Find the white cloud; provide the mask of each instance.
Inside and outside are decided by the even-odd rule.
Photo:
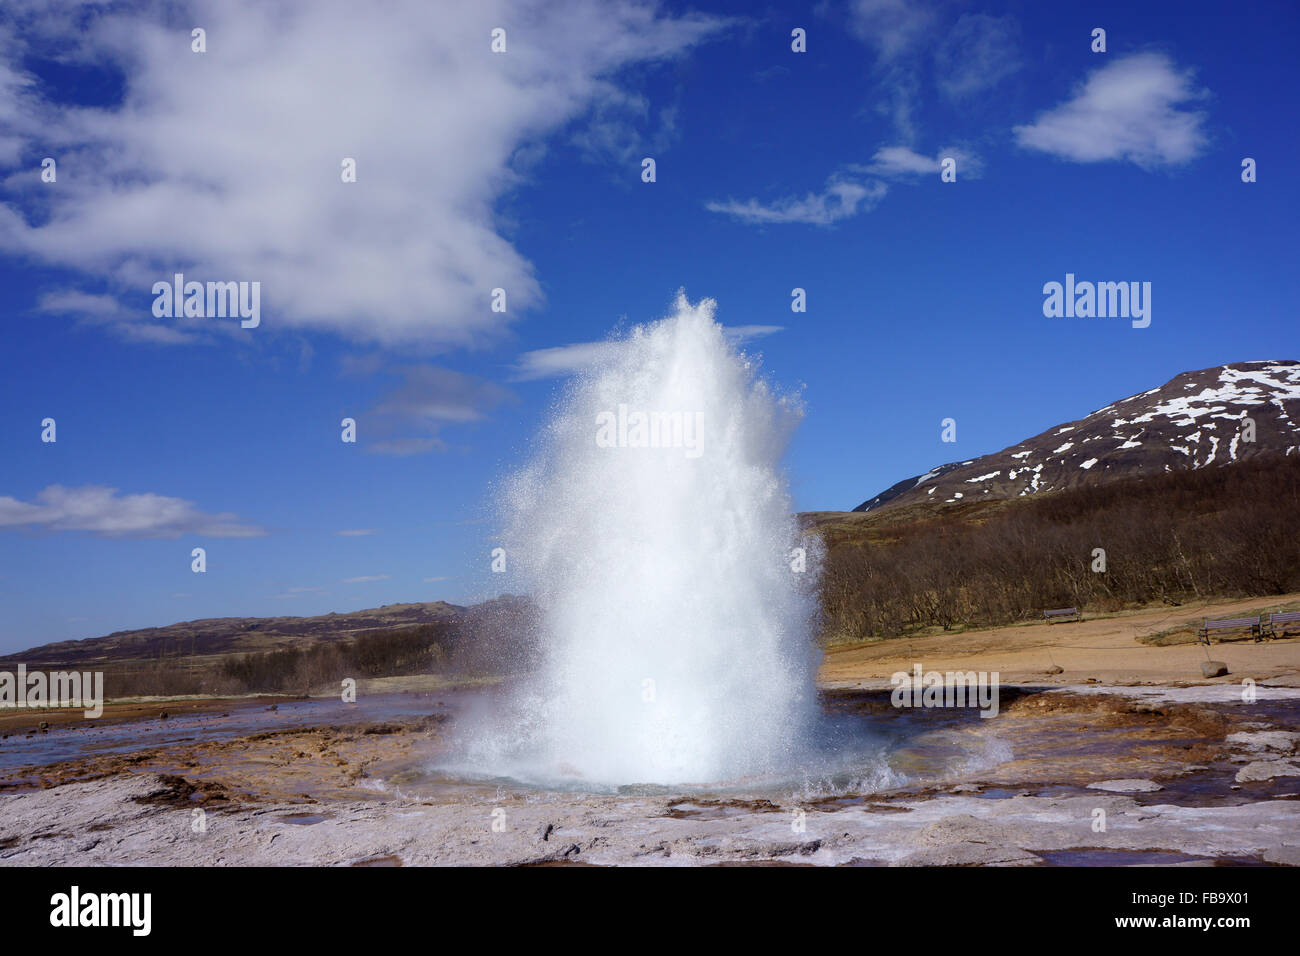
[[[532,267],[499,231],[494,206],[521,181],[521,169],[545,139],[622,92],[617,84],[624,67],[676,57],[719,29],[723,21],[695,15],[671,16],[640,0],[395,0],[377,5],[345,0],[192,0],[183,8],[142,0],[127,4],[55,6],[60,23],[41,5],[15,5],[0,48],[0,162],[8,166],[0,214],[0,251],[79,272],[133,308],[149,310],[151,283],[181,270],[193,279],[261,281],[264,329],[307,328],[386,345],[460,346],[492,341],[516,317],[543,298]],[[70,60],[123,71],[126,89],[122,103],[93,108],[39,100],[23,64],[24,36],[60,32],[60,50]],[[39,156],[60,159],[58,186],[39,183]],[[207,53],[190,52],[191,24],[207,30]],[[508,53],[490,53],[490,30],[506,27]],[[342,158],[357,159],[358,183],[340,183]],[[508,312],[489,310],[490,289],[507,289]]]
[[[863,181],[837,173],[829,179],[821,192],[781,198],[770,203],[764,203],[752,198],[742,202],[734,200],[708,202],[705,207],[711,211],[722,213],[752,224],[775,224],[796,223],[826,225],[851,217],[874,207],[887,191],[887,185],[877,181]]]
[[[390,579],[391,575],[370,575],[368,576],[360,576],[343,579],[342,583],[352,584],[359,583],[371,583]]]
[[[1165,54],[1143,53],[1117,59],[1091,73],[1071,100],[1039,115],[1033,124],[1015,127],[1016,140],[1023,146],[1077,162],[1128,160],[1145,169],[1185,163],[1198,156],[1208,140],[1202,126],[1206,114],[1187,110],[1184,106],[1207,95],[1193,86],[1192,71],[1178,69]]]
[[[514,380],[532,380],[569,376],[609,361],[616,353],[621,343],[617,341],[606,341],[573,344],[530,351],[522,354],[515,368]],[[783,326],[748,325],[723,327],[724,336],[735,346],[750,340],[783,331]]]
[[[8,496],[0,497],[0,529],[17,529],[88,532],[107,537],[174,538],[184,534],[195,534],[210,537],[252,537],[264,535],[265,531],[229,513],[209,514],[198,511],[190,501],[150,493],[120,495],[117,489],[91,485],[72,488],[52,484],[36,494],[33,502],[23,502]]]

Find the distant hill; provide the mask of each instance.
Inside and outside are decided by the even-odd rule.
[[[859,505],[854,512],[871,512],[926,502],[948,505],[1014,498],[1160,474],[1230,464],[1268,455],[1295,455],[1300,448],[1300,361],[1260,361],[1239,363],[1182,373],[1163,385],[1108,405],[1078,420],[1061,424],[998,452],[973,459],[940,465],[923,475],[906,478]],[[1254,442],[1245,440],[1244,419],[1254,421]]]
[[[440,602],[400,604],[347,613],[332,613],[315,617],[284,617],[264,618],[236,617],[195,620],[158,627],[116,632],[102,637],[52,643],[0,658],[0,665],[22,662],[30,666],[90,666],[98,663],[155,660],[166,657],[181,656],[201,658],[297,647],[304,648],[322,641],[345,640],[362,631],[393,628],[462,619],[468,608]]]

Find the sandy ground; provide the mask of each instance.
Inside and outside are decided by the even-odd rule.
[[[1229,675],[1217,681],[1237,683],[1244,677],[1295,686],[1300,685],[1300,641],[1293,637],[1256,643],[1250,639],[1213,645],[1185,644],[1162,647],[1139,644],[1135,638],[1190,622],[1198,625],[1203,617],[1220,618],[1243,616],[1264,604],[1295,600],[1300,594],[1267,600],[1257,599],[1184,608],[1168,608],[1109,618],[1053,624],[1031,624],[953,634],[891,640],[832,648],[826,655],[818,678],[823,687],[882,686],[895,671],[911,671],[918,662],[926,670],[999,671],[1002,682],[1077,684],[1091,679],[1104,684],[1201,683],[1201,662],[1214,659],[1228,664]],[[1054,666],[1062,668],[1062,674],[1048,673]]]

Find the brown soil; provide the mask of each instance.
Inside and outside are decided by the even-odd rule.
[[[1201,683],[1201,662],[1212,659],[1226,662],[1230,675],[1218,680],[1237,684],[1244,676],[1286,684],[1300,684],[1300,639],[1290,638],[1257,643],[1249,640],[1222,644],[1155,646],[1137,643],[1141,636],[1210,617],[1243,616],[1269,604],[1295,600],[1300,594],[1264,599],[1258,598],[1185,608],[1167,608],[1108,618],[1066,623],[1018,625],[956,634],[938,634],[831,647],[825,654],[818,681],[824,685],[876,684],[919,663],[925,670],[998,671],[1003,684],[1017,682],[1076,684],[1092,680],[1102,684]],[[1059,675],[1048,673],[1055,666],[1064,669]]]

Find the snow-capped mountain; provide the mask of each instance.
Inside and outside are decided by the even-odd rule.
[[[923,501],[953,503],[965,500],[1014,497],[1167,471],[1223,465],[1260,455],[1292,455],[1300,451],[1300,361],[1260,361],[1239,363],[1180,374],[1162,386],[1106,406],[1077,421],[1062,424],[1004,450],[970,460],[942,465],[923,475],[904,480],[853,509],[862,512]]]

